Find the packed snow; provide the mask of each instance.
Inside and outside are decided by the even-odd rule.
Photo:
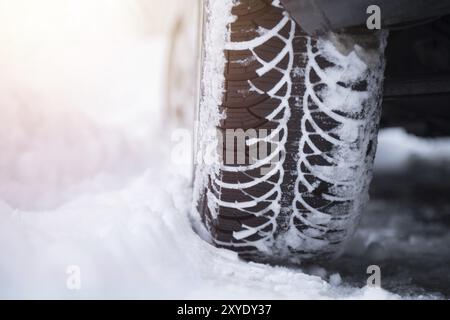
[[[449,257],[446,249],[450,243],[447,226],[440,218],[434,207],[427,207],[429,220],[424,222],[418,213],[409,215],[410,208],[391,199],[376,198],[365,216],[360,230],[341,262],[324,266],[271,266],[240,261],[234,253],[212,247],[194,232],[189,219],[192,197],[190,164],[172,160],[173,142],[162,121],[164,72],[167,43],[165,39],[150,36],[130,19],[121,20],[123,24],[114,38],[105,37],[110,27],[100,27],[94,35],[89,28],[80,30],[87,36],[60,43],[54,37],[45,42],[13,41],[0,55],[0,151],[0,298],[110,298],[275,299],[369,299],[438,298],[449,295],[448,287],[427,287],[426,281],[414,282],[416,274],[424,277],[424,269],[415,270],[409,265],[430,261],[426,271],[435,283],[445,283]],[[377,166],[384,172],[392,165],[403,169],[414,156],[437,165],[442,173],[450,157],[450,141],[444,139],[431,145],[398,129],[382,132]],[[388,264],[393,261],[397,269],[389,272],[385,289],[366,286],[368,264]],[[80,271],[80,287],[73,289],[68,283],[73,265]],[[21,31],[27,36],[58,37],[30,27]],[[103,2],[107,11],[110,4],[118,1]],[[106,14],[102,19],[118,19]]]

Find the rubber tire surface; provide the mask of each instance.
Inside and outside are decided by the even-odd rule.
[[[219,126],[221,132],[231,129],[267,131],[271,139],[260,139],[272,152],[264,159],[252,159],[251,146],[246,149],[245,164],[229,164],[222,158],[220,173],[211,175],[197,205],[198,211],[215,245],[238,252],[241,258],[258,261],[286,262],[327,259],[336,255],[352,233],[367,199],[375,150],[380,110],[382,77],[384,65],[382,52],[383,42],[380,37],[371,62],[357,70],[346,64],[352,55],[352,50],[343,54],[329,47],[333,42],[307,36],[276,1],[264,0],[241,0],[233,5],[232,14],[237,18],[230,26],[230,42],[226,45],[225,90],[219,110],[224,116]],[[228,136],[224,135],[223,154],[238,152],[235,145],[231,147],[226,143]],[[348,95],[347,101],[334,104],[328,97]],[[273,165],[266,170],[260,170],[268,167],[268,160]]]

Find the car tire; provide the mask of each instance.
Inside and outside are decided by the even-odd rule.
[[[197,148],[199,154],[212,150],[212,161],[206,164],[204,160],[197,162],[194,185],[194,213],[203,224],[203,232],[215,246],[236,251],[244,259],[262,262],[291,263],[329,259],[338,255],[352,234],[368,199],[368,188],[371,180],[379,124],[386,35],[382,32],[355,34],[329,34],[317,37],[308,36],[276,0],[208,0],[206,4],[204,29],[201,98],[198,117]],[[244,132],[245,143],[244,163],[236,163],[237,143],[228,143],[236,138],[235,131]],[[255,159],[251,149],[256,146],[270,150],[265,157]],[[223,26],[225,6],[232,16]],[[217,46],[219,35],[224,39],[220,53]],[[210,84],[220,78],[222,82],[218,88]],[[255,129],[257,138],[245,133]],[[222,68],[216,67],[221,63],[217,52],[222,54]],[[230,162],[226,155],[231,155],[234,161]]]

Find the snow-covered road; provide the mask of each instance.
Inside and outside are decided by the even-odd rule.
[[[304,274],[299,270],[240,262],[234,253],[213,248],[198,237],[192,230],[187,217],[190,193],[188,180],[164,166],[157,166],[150,169],[120,190],[85,194],[53,210],[34,212],[15,211],[3,204],[1,208],[0,223],[1,260],[0,267],[1,297],[50,298],[201,298],[205,299],[228,298],[323,298],[378,298],[395,297],[382,290],[366,288],[361,290],[343,286],[331,285],[318,277]],[[66,288],[67,266],[78,266],[81,271],[81,291],[71,291]]]
[[[199,238],[192,229],[188,217],[191,193],[188,164],[174,164],[170,155],[172,144],[161,120],[163,74],[166,48],[164,40],[137,34],[134,29],[112,39],[105,39],[101,33],[90,39],[73,39],[56,47],[54,43],[35,43],[27,47],[22,43],[10,43],[10,49],[0,54],[0,222],[0,298],[177,298],[232,299],[287,298],[299,299],[376,298],[396,299],[404,297],[437,298],[450,295],[449,214],[450,140],[431,143],[406,135],[400,129],[382,132],[373,192],[374,198],[363,218],[362,225],[342,260],[323,266],[269,266],[240,261],[234,253],[214,248]],[[366,287],[367,265],[381,265],[383,289]],[[71,266],[80,268],[81,290],[69,290],[67,269]]]

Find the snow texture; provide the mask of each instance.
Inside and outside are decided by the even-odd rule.
[[[380,114],[380,100],[384,62],[385,34],[375,36],[380,45],[372,51],[360,49],[356,44],[345,54],[340,52],[336,43],[326,38],[318,38],[317,49],[314,53],[311,37],[307,39],[307,62],[305,70],[305,93],[302,103],[302,110],[305,114],[301,120],[302,132],[308,132],[307,124],[312,125],[315,133],[333,145],[335,149],[325,154],[314,145],[309,134],[303,134],[299,143],[299,174],[296,184],[306,186],[307,193],[296,192],[293,205],[294,209],[293,219],[297,219],[307,226],[301,235],[291,229],[286,238],[287,243],[302,250],[330,250],[331,244],[323,240],[318,240],[331,229],[336,230],[347,230],[344,243],[351,237],[368,200],[368,189],[372,177],[373,155],[376,149],[377,131]],[[319,187],[307,181],[307,173],[334,185],[330,193],[323,196],[323,200],[341,202],[352,201],[350,205],[342,209],[337,206],[333,212],[338,218],[320,208],[315,208],[306,201],[307,194]],[[341,124],[335,129],[327,132],[318,125],[310,108],[310,101],[317,106],[319,111],[330,120]],[[332,166],[312,165],[304,151],[306,145],[313,149],[313,154],[323,156]],[[335,65],[333,67],[321,68],[316,59],[320,55]],[[313,71],[320,79],[319,83],[324,85],[323,89],[317,93],[314,88],[318,84],[311,81]],[[362,91],[355,90],[350,86],[361,81],[367,82],[367,89]],[[296,207],[296,203],[309,210],[306,214]],[[369,59],[364,59],[360,56],[369,57],[376,63],[368,63]],[[357,55],[358,50],[364,51],[364,55]],[[307,172],[302,171],[301,166],[307,167]],[[348,86],[339,85],[343,83]]]
[[[219,163],[217,151],[218,143],[216,128],[222,116],[219,112],[219,106],[222,100],[223,93],[224,73],[225,64],[224,47],[229,38],[229,31],[228,27],[234,18],[231,13],[232,6],[234,1],[230,0],[223,1],[211,0],[206,2],[204,15],[207,17],[204,27],[204,31],[203,52],[208,52],[202,58],[202,78],[198,125],[196,129],[199,138],[196,147],[197,152],[196,171],[194,185],[193,197],[192,218],[195,220],[200,218],[196,208],[199,198],[207,183],[209,176],[216,174],[219,170]],[[213,208],[210,212],[217,212]],[[210,154],[211,158],[205,156]],[[211,193],[206,196],[211,197]],[[199,223],[199,229],[199,233],[201,228]],[[203,233],[206,238],[207,233]]]

